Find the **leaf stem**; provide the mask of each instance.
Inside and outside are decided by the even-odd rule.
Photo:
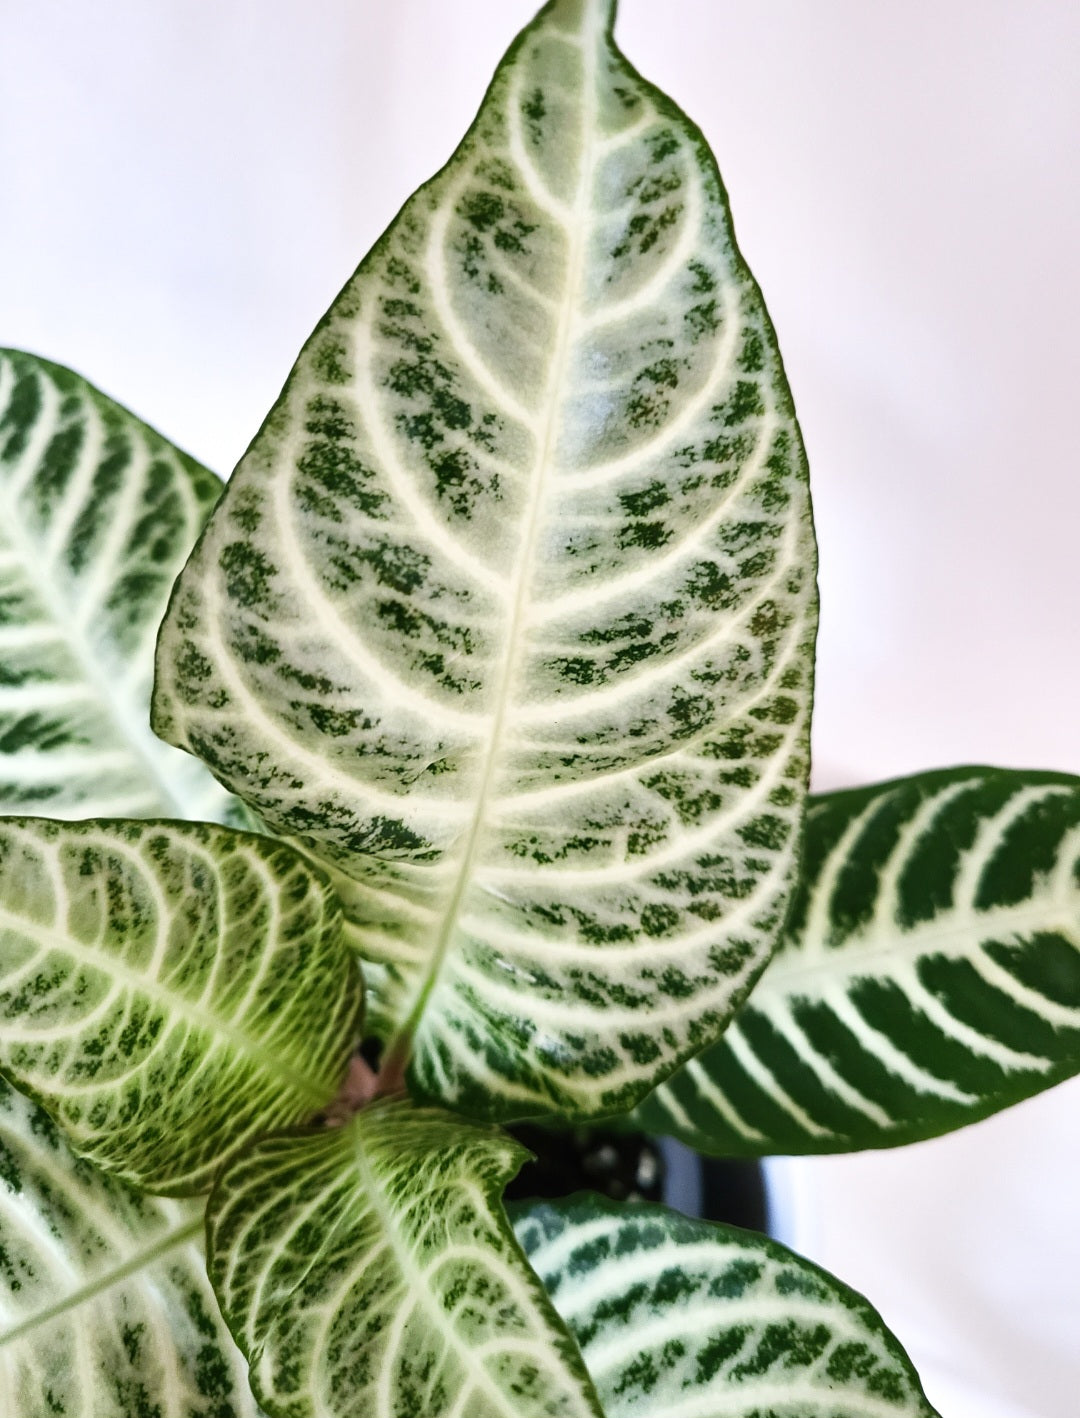
[[[377,1076],[361,1056],[357,1054],[350,1059],[348,1068],[335,1097],[322,1115],[326,1126],[331,1127],[343,1126],[377,1095]]]
[[[407,1095],[405,1072],[411,1053],[412,1034],[402,1033],[393,1041],[383,1061],[376,1079],[376,1085],[371,1101]]]

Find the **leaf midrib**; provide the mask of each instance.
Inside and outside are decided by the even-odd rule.
[[[942,947],[952,941],[977,939],[980,945],[998,932],[1017,933],[1028,926],[1048,928],[1048,916],[1067,914],[1064,906],[1031,899],[1006,907],[997,906],[986,912],[964,907],[965,920],[943,926],[942,915],[962,915],[961,908],[954,907],[932,919],[907,928],[896,926],[890,937],[876,921],[870,928],[848,934],[841,944],[830,945],[818,941],[815,948],[826,953],[807,961],[803,945],[776,954],[756,989],[760,991],[794,993],[793,982],[822,975],[835,980],[889,973],[879,963],[899,956],[908,964],[915,964],[926,955],[962,953]],[[1075,909],[1080,917],[1080,904]]]
[[[456,1332],[446,1322],[446,1313],[436,1300],[427,1276],[416,1264],[409,1248],[403,1244],[398,1216],[389,1204],[384,1203],[376,1170],[365,1149],[361,1122],[356,1128],[353,1146],[355,1164],[367,1199],[380,1224],[380,1233],[386,1241],[402,1278],[402,1291],[426,1312],[434,1329],[444,1337],[448,1350],[457,1357],[471,1386],[484,1388],[510,1418],[513,1410],[508,1406],[508,1394],[494,1384],[484,1366],[474,1369],[467,1362],[468,1350]]]
[[[543,429],[532,474],[520,555],[515,559],[510,611],[505,632],[504,651],[497,682],[491,728],[461,862],[429,963],[408,1016],[387,1050],[387,1060],[399,1060],[407,1053],[428,1001],[437,984],[452,943],[484,837],[487,812],[502,751],[505,726],[521,656],[522,632],[528,607],[527,593],[535,563],[543,495],[559,429],[558,410],[564,399],[569,363],[568,357],[581,293],[587,245],[586,220],[595,172],[596,154],[595,115],[598,36],[594,25],[587,29],[581,46],[583,59],[582,106],[582,150],[579,183],[570,217],[567,275],[552,359],[552,374],[538,420]]]
[[[17,1342],[33,1330],[49,1324],[62,1315],[82,1306],[143,1269],[155,1263],[172,1250],[193,1240],[203,1231],[203,1220],[202,1216],[175,1228],[143,1251],[138,1251],[127,1261],[85,1285],[73,1291],[62,1300],[22,1321],[10,1329],[0,1334],[0,1349]]]

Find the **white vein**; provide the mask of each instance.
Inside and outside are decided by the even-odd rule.
[[[543,431],[538,414],[523,403],[478,351],[464,323],[454,309],[446,271],[449,247],[448,230],[453,213],[453,193],[446,193],[431,215],[425,252],[425,267],[428,277],[428,289],[436,315],[450,339],[455,359],[464,366],[475,383],[492,401],[496,407],[505,412],[530,431],[536,439],[542,439]],[[456,190],[460,194],[468,185],[468,174]]]
[[[645,311],[663,303],[675,278],[686,270],[687,264],[693,255],[700,252],[702,205],[697,173],[684,161],[685,184],[680,190],[686,197],[685,205],[681,210],[680,228],[676,239],[655,271],[631,295],[616,301],[607,302],[587,316],[584,322],[585,328],[592,331],[623,321],[630,321]],[[631,211],[641,211],[639,202],[629,204]],[[684,148],[680,154],[685,158],[688,154]]]
[[[541,176],[525,144],[521,121],[522,97],[520,82],[511,82],[506,97],[506,110],[507,114],[506,135],[510,156],[518,175],[523,179],[529,197],[535,206],[563,227],[567,226],[573,209],[570,205],[552,193]]]
[[[505,748],[504,740],[507,723],[513,721],[513,689],[523,654],[528,612],[530,583],[542,521],[543,500],[558,438],[557,412],[564,393],[577,318],[576,312],[583,281],[586,243],[584,229],[594,157],[591,148],[595,127],[592,114],[582,115],[583,148],[561,309],[553,346],[550,373],[541,408],[535,458],[512,582],[508,590],[508,611],[502,660],[496,671],[489,741],[475,793],[471,819],[452,893],[448,899],[426,978],[421,979],[405,1030],[413,1028],[427,996],[437,986],[480,851],[489,803],[496,795],[497,769]],[[597,56],[594,42],[585,47],[586,70],[582,88],[584,106],[595,101]]]
[[[435,708],[441,723],[459,729],[471,736],[480,736],[487,717],[477,711],[462,711],[440,701],[437,706],[423,693],[396,676],[383,660],[374,655],[354,626],[343,615],[336,600],[328,595],[314,574],[306,558],[295,549],[300,545],[291,489],[291,478],[276,478],[272,485],[273,504],[280,530],[278,544],[283,554],[282,570],[288,574],[291,589],[295,588],[311,607],[310,624],[318,627],[319,636],[332,640],[334,649],[346,657],[358,678],[378,687],[385,700],[397,709],[406,709],[426,717]]]
[[[735,1059],[750,1079],[785,1112],[789,1114],[809,1135],[816,1137],[829,1137],[829,1130],[815,1121],[805,1109],[799,1105],[779,1083],[768,1068],[758,1057],[741,1033],[733,1027],[728,1030],[725,1038]]]
[[[722,385],[721,376],[730,372],[734,366],[736,343],[748,326],[740,319],[736,318],[742,295],[740,287],[731,280],[722,282],[718,293],[723,301],[721,338],[717,342],[717,354],[700,386],[650,439],[636,445],[628,452],[600,463],[592,463],[583,471],[576,471],[566,477],[567,489],[575,492],[607,484],[628,473],[638,474],[670,452],[675,440],[697,424],[698,420],[716,400]]]
[[[684,1074],[702,1101],[717,1112],[733,1130],[749,1140],[766,1142],[765,1135],[743,1119],[734,1106],[713,1080],[698,1060],[693,1058],[685,1067]],[[681,1122],[674,1109],[679,1106],[669,1089],[663,1089],[661,1101],[680,1125],[696,1130],[687,1115],[679,1108],[685,1121]]]
[[[362,421],[365,431],[370,440],[374,459],[383,471],[395,498],[413,521],[416,530],[427,543],[433,546],[471,582],[492,594],[501,602],[507,591],[507,577],[491,568],[479,558],[474,550],[462,544],[449,533],[446,519],[435,512],[403,465],[395,440],[385,421],[372,366],[378,348],[370,321],[358,320],[352,328],[355,354],[355,372],[358,402],[369,416]]]

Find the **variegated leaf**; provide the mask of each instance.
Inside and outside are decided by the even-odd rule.
[[[318,327],[182,575],[160,639],[154,723],[165,738],[198,754],[272,826],[332,863],[375,998],[374,1024],[396,1061],[412,1048],[410,1082],[419,1094],[492,1118],[555,1110],[578,1117],[624,1109],[719,1030],[772,950],[788,901],[803,805],[815,616],[814,552],[801,443],[768,316],[735,244],[717,168],[698,130],[624,61],[611,40],[612,0],[552,0],[508,52],[472,128],[447,167],[411,199]]]
[[[811,800],[802,883],[782,947],[724,1037],[645,1100],[634,1119],[652,1131],[673,1133],[702,1151],[730,1155],[829,1152],[896,1145],[936,1135],[984,1117],[1080,1072],[1080,779],[1064,775],[973,767],[935,772]]]
[[[113,1173],[150,1190],[187,1193],[207,1188],[226,1156],[258,1132],[308,1119],[333,1097],[359,1032],[361,988],[355,962],[342,941],[340,909],[325,878],[286,845],[222,827],[153,821],[62,823],[30,818],[0,819],[0,1069],[44,1104],[80,1152]]]
[[[375,1103],[342,1128],[264,1139],[235,1162],[216,1183],[208,1208],[209,1271],[231,1329],[250,1361],[253,1390],[271,1414],[302,1418],[603,1418],[580,1356],[516,1243],[500,1204],[501,1189],[529,1154],[517,1143],[497,1130],[401,1102]]]
[[[259,1411],[249,1392],[245,1365],[222,1320],[204,1267],[202,1206],[148,1198],[73,1155],[46,1114],[0,1079],[0,1405],[6,1418],[208,1418],[258,1418]]]
[[[867,1302],[817,1267],[759,1234],[691,1219],[657,1205],[622,1205],[584,1193],[565,1202],[522,1204],[511,1209],[517,1235],[562,1316],[577,1339],[608,1418],[935,1418],[906,1355]]]
[[[60,818],[118,815],[223,819],[242,806],[223,792],[202,767],[158,740],[150,730],[148,713],[155,637],[171,587],[221,489],[218,479],[69,370],[24,353],[0,349],[0,813],[41,812]]]

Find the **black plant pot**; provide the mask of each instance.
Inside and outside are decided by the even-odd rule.
[[[704,1158],[676,1141],[590,1128],[556,1131],[524,1124],[510,1131],[537,1156],[535,1161],[527,1164],[507,1189],[507,1200],[563,1197],[579,1190],[592,1190],[617,1200],[663,1201],[683,1213],[767,1233],[768,1219],[766,1193],[761,1165],[752,1161]]]
[[[664,1162],[665,1177],[662,1201],[687,1215],[695,1216],[769,1234],[768,1198],[762,1165],[754,1160],[704,1157],[674,1139],[664,1138],[656,1141]]]

